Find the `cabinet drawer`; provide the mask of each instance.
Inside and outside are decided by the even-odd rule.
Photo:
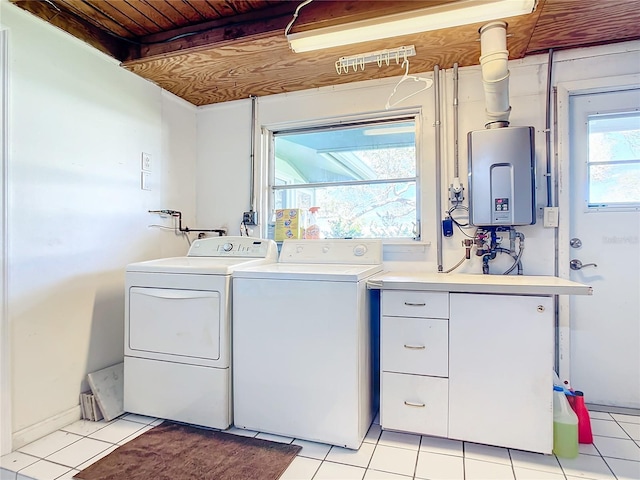
[[[448,379],[383,372],[381,382],[381,414],[380,419],[382,428],[436,436],[446,437],[448,433]]]
[[[448,318],[449,314],[449,292],[443,292],[414,291],[392,290],[384,290],[382,293],[382,314],[389,316],[420,317],[437,318]]]
[[[448,377],[448,319],[433,319],[383,316],[381,327],[381,367],[383,371],[406,373],[444,377]]]

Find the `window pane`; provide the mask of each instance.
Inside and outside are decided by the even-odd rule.
[[[640,160],[640,114],[636,113],[629,114],[589,117],[589,162],[602,162],[636,160]]]
[[[315,219],[321,230],[321,238],[396,238],[413,238],[417,237],[417,173],[415,120],[406,118],[364,123],[328,125],[324,127],[274,133],[274,168],[271,187],[273,194],[273,209],[299,209],[308,213],[311,207],[318,207]]]
[[[634,163],[627,163],[607,165],[592,165],[589,169],[589,183],[590,187],[589,196],[589,204],[600,206],[615,203],[635,203],[640,204],[640,162]]]
[[[391,126],[377,125],[277,135],[275,139],[276,179],[284,179],[289,184],[325,183],[416,177],[415,146],[415,129],[414,122],[391,123]]]
[[[589,205],[598,207],[624,205],[628,206],[640,204],[640,114],[636,112],[611,115],[597,115],[589,117],[588,121],[589,143],[589,190],[588,201]]]
[[[285,208],[300,208],[306,211],[313,206],[320,206],[315,216],[320,229],[322,238],[365,238],[414,237],[416,217],[416,182],[412,181],[380,184],[293,188],[276,191],[276,209]]]

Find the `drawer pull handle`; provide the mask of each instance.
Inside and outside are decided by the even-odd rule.
[[[426,303],[417,303],[409,302],[405,302],[403,303],[407,306],[413,306],[422,307],[426,306]]]
[[[421,350],[426,348],[426,346],[422,345],[412,345],[404,344],[404,348],[417,350]]]
[[[419,408],[425,407],[425,404],[423,403],[418,403],[414,402],[404,401],[404,403],[406,406],[415,407],[421,407]]]

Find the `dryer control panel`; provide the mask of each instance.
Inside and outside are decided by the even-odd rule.
[[[268,258],[273,256],[277,256],[277,245],[273,240],[269,240],[243,236],[223,236],[200,239],[193,242],[188,252],[187,256],[205,257],[237,257]]]
[[[323,240],[311,239],[309,240],[284,240],[282,244],[279,262],[284,263],[314,264],[318,263],[335,264],[374,265],[382,263],[382,240],[362,239],[329,239]]]

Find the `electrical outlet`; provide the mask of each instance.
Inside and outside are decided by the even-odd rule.
[[[257,212],[253,211],[249,211],[247,212],[243,212],[243,218],[242,223],[245,225],[257,225]]]
[[[464,199],[464,187],[459,183],[455,185],[450,183],[449,190],[449,201],[452,203],[461,203]]]
[[[142,151],[141,169],[144,171],[150,172],[152,169],[152,158],[151,154],[143,152]]]

